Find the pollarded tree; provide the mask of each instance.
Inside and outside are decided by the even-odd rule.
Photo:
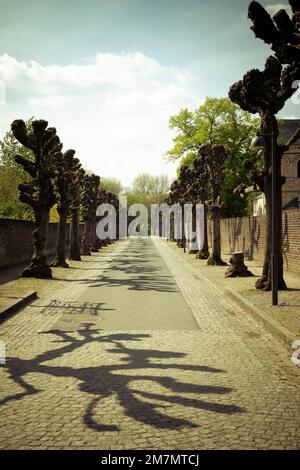
[[[83,168],[82,169],[79,163],[76,170],[73,173],[73,177],[71,183],[71,212],[70,249],[70,260],[81,261],[81,240],[79,227],[80,225],[80,217],[81,203],[83,188],[83,184],[85,180],[85,172]]]
[[[98,191],[96,207],[96,209],[93,215],[91,234],[91,251],[94,252],[98,252],[105,244],[103,240],[100,240],[97,236],[96,231],[97,227],[97,223],[100,219],[97,215],[97,208],[102,204],[106,202],[106,197],[107,191],[103,189],[100,187]],[[101,183],[102,185],[102,181],[101,179]]]
[[[228,158],[228,152],[223,145],[202,145],[199,152],[207,167],[209,185],[210,187],[209,195],[210,199],[209,206],[212,218],[212,252],[208,260],[208,265],[227,265],[221,258],[221,243],[220,220],[222,204],[221,199],[221,189],[224,178],[224,170],[227,158]]]
[[[119,201],[118,197],[112,192],[108,191],[106,193],[106,198],[105,202],[108,204],[112,205],[114,207],[116,214],[116,231],[118,233],[119,217]],[[110,240],[108,237],[108,242],[110,243],[114,240]],[[116,237],[118,238],[118,237],[117,233],[116,233]]]
[[[113,206],[116,212],[116,238],[118,238],[119,216],[119,201],[118,196],[114,193],[100,188],[98,198],[97,207],[103,204],[109,204]],[[93,237],[93,242],[95,249],[91,251],[97,251],[103,247],[112,243],[112,241],[107,235],[107,239],[99,239],[96,235],[96,227],[98,222],[102,220],[106,216],[97,216],[96,214],[94,222]]]
[[[53,267],[59,267],[68,268],[69,266],[66,260],[66,235],[67,221],[70,214],[70,209],[72,201],[72,192],[71,190],[72,182],[80,166],[79,160],[74,157],[76,151],[71,149],[63,153],[56,154],[55,163],[54,184],[57,200],[57,210],[59,217],[56,260],[52,264]]]
[[[182,248],[186,246],[185,220],[184,208],[184,204],[189,203],[187,191],[191,181],[191,176],[192,172],[188,165],[184,165],[180,167],[179,174],[178,178],[172,184],[170,193],[167,202],[173,204],[178,204],[181,206],[182,214],[182,236],[181,240],[177,240],[178,246]]]
[[[176,180],[171,184],[169,193],[164,202],[170,206],[171,206],[178,203],[176,196],[175,197],[176,191],[177,182]],[[169,236],[171,241],[175,241],[175,217],[173,213],[171,213],[170,218],[170,232]]]
[[[107,244],[106,243],[105,240],[102,240],[97,237],[96,231],[97,227],[97,223],[101,220],[101,216],[97,216],[97,210],[94,215],[93,222],[93,228],[92,247],[92,251],[96,252],[97,251]],[[98,207],[102,204],[106,204],[106,196],[107,192],[106,190],[102,188],[102,178],[101,180],[101,184],[98,192],[97,207]]]
[[[117,197],[117,195],[113,193],[111,193],[110,202],[114,207],[116,212],[116,240],[119,240],[119,232],[120,214],[120,204],[119,197]]]
[[[285,180],[281,175],[281,163],[283,155],[300,136],[300,129],[285,146],[278,143],[279,132],[276,115],[284,106],[286,102],[294,93],[297,89],[296,81],[300,79],[300,38],[299,34],[300,2],[296,0],[289,0],[293,11],[293,19],[291,20],[285,10],[280,10],[272,19],[265,9],[257,2],[251,2],[249,8],[249,17],[253,23],[252,29],[257,37],[270,45],[276,56],[270,56],[266,62],[265,69],[261,71],[254,69],[246,73],[242,80],[234,84],[230,89],[229,96],[233,102],[237,104],[244,110],[254,114],[259,114],[261,121],[261,130],[263,134],[274,135],[276,158],[275,168],[272,169],[272,143],[270,137],[264,137],[265,141],[262,172],[253,171],[254,182],[254,188],[264,192],[266,200],[266,237],[264,263],[262,277],[255,283],[258,289],[271,290],[271,254],[272,232],[271,218],[272,210],[272,171],[274,171],[278,190],[276,197],[276,217],[279,228],[275,242],[275,251],[279,256],[278,271],[278,289],[286,289],[283,273],[282,236],[282,185]],[[245,187],[240,185],[239,190],[245,193]],[[246,165],[251,166],[247,160]]]
[[[207,205],[209,189],[208,188],[208,176],[207,166],[204,160],[199,153],[197,158],[193,160],[191,171],[191,181],[187,190],[188,197],[191,199],[194,205],[199,204],[203,204],[204,208],[204,222],[203,233],[204,233],[203,248],[195,255],[199,259],[208,259],[209,257],[208,237],[207,230],[208,230],[207,223],[208,210]]]
[[[100,177],[96,175],[92,174],[93,175],[86,175],[83,182],[82,212],[84,223],[84,229],[82,243],[82,254],[89,256],[91,255],[91,248],[93,232],[95,216],[97,208],[99,189],[100,181]]]
[[[33,152],[34,161],[30,161],[20,154],[15,157],[15,161],[22,166],[31,178],[28,182],[19,185],[20,195],[20,201],[31,206],[34,212],[35,222],[35,228],[33,232],[34,244],[34,252],[31,265],[23,271],[22,277],[51,278],[52,276],[51,268],[47,265],[47,236],[50,213],[52,207],[56,201],[52,179],[53,173],[53,167],[56,154],[61,151],[62,146],[54,128],[48,127],[48,122],[43,120],[34,120],[32,123],[32,130],[27,130],[24,120],[17,120],[12,123],[11,128],[16,139],[23,145]]]

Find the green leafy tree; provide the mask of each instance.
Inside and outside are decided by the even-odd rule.
[[[258,159],[257,154],[250,149],[251,142],[259,127],[259,119],[252,117],[250,113],[246,112],[227,98],[207,98],[204,104],[194,111],[183,109],[177,115],[170,117],[169,127],[177,132],[173,140],[173,147],[165,153],[167,160],[172,161],[180,160],[182,164],[191,166],[194,159],[197,158],[200,147],[205,144],[214,145],[226,145],[229,157],[224,168],[224,181],[221,192],[221,198],[224,203],[221,214],[225,217],[246,216],[248,212],[248,202],[237,198],[234,194],[234,190],[239,184],[248,182],[248,175],[242,164],[245,159],[251,160],[255,165]]]
[[[148,209],[150,213],[151,204],[160,204],[164,202],[168,194],[170,187],[170,183],[168,177],[164,175],[155,176],[145,173],[137,176],[133,182],[132,189],[126,193],[128,200],[129,205],[136,203],[144,204]]]
[[[164,203],[168,195],[170,187],[170,183],[167,177],[163,175],[153,176],[147,173],[144,173],[137,176],[133,182],[131,190],[126,192],[128,207],[132,206],[134,204],[142,204],[146,206],[148,211],[148,229],[150,228],[151,208],[151,204],[160,204]]]
[[[118,196],[122,193],[123,189],[122,184],[118,179],[114,178],[101,178],[101,189],[112,193]]]
[[[21,155],[28,160],[33,160],[33,152],[18,142],[11,131],[8,131],[5,135],[1,141],[0,139],[0,217],[7,218],[23,219],[28,220],[33,220],[34,216],[32,208],[23,204],[19,199],[19,191],[18,187],[22,182],[26,182],[29,180],[29,176],[23,168],[15,162],[15,157],[17,154]],[[26,122],[26,128],[30,127],[31,121]]]

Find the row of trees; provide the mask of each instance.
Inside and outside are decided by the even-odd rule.
[[[279,137],[278,121],[276,115],[297,90],[300,77],[300,0],[289,0],[293,15],[291,19],[285,9],[281,9],[272,18],[264,8],[256,1],[251,2],[249,6],[248,15],[253,24],[251,28],[257,38],[261,39],[272,48],[273,54],[268,57],[263,71],[256,69],[251,70],[246,73],[242,80],[234,84],[229,91],[229,96],[232,101],[240,106],[243,110],[260,116],[260,125],[264,140],[263,164],[261,171],[254,171],[245,158],[244,168],[250,172],[253,179],[253,189],[264,193],[266,201],[266,240],[263,272],[262,276],[256,283],[256,288],[267,290],[271,289],[271,260],[272,226],[271,222],[272,210],[276,211],[276,218],[279,228],[275,244],[275,251],[279,256],[279,289],[286,289],[283,273],[282,232],[282,186],[285,181],[281,174],[281,163],[283,155],[300,137],[300,128],[287,143],[281,144]],[[272,172],[274,172],[277,182],[276,207],[272,207]],[[272,146],[271,133],[275,136],[275,147],[276,159],[275,168],[272,168]],[[245,193],[246,185],[242,185],[240,189],[241,194]]]
[[[184,165],[181,166],[177,180],[172,184],[168,202],[172,204],[176,203],[182,206],[186,203],[190,203],[194,206],[199,203],[204,205],[204,245],[201,251],[197,252],[197,258],[202,259],[208,259],[208,265],[225,265],[221,258],[221,248],[220,219],[222,206],[221,199],[221,189],[224,178],[225,165],[228,158],[228,152],[224,146],[220,145],[205,144],[199,148],[197,157],[193,159],[192,166]],[[207,228],[207,221],[208,209],[212,217],[212,251],[209,256]],[[178,242],[179,246],[185,246],[186,241],[184,236],[182,240]],[[186,226],[183,219],[183,227]]]
[[[271,290],[271,261],[272,227],[271,220],[272,210],[276,210],[276,217],[279,228],[275,249],[279,256],[279,289],[286,289],[283,272],[282,237],[282,189],[285,179],[281,174],[281,161],[284,154],[300,138],[300,128],[287,143],[280,143],[277,114],[297,90],[300,77],[300,0],[289,0],[293,15],[291,19],[283,8],[272,18],[258,2],[252,1],[249,6],[248,15],[253,24],[251,28],[257,37],[272,47],[273,54],[267,59],[264,71],[254,69],[246,73],[242,80],[234,84],[229,91],[229,99],[207,99],[203,105],[193,113],[184,108],[177,116],[170,117],[170,127],[177,131],[173,148],[167,152],[167,158],[172,160],[181,159],[177,181],[173,184],[170,199],[176,202],[203,202],[210,210],[213,223],[213,242],[212,253],[209,259],[209,264],[222,264],[220,246],[220,216],[240,216],[247,215],[247,197],[254,192],[263,192],[266,200],[266,237],[264,263],[262,277],[255,283],[258,289]],[[263,158],[251,150],[250,143],[259,128],[264,137],[264,149]],[[272,209],[272,172],[275,172],[278,190],[276,207]],[[272,169],[272,133],[275,137],[276,165]],[[208,256],[206,243],[203,256]],[[258,114],[260,118],[253,118],[250,114]]]
[[[114,205],[118,214],[119,204],[117,198],[121,193],[127,196],[128,204],[143,203],[149,210],[152,203],[162,203],[167,196],[170,184],[166,176],[153,176],[145,173],[136,177],[131,188],[124,190],[120,181],[113,178],[101,178],[101,185],[99,176],[91,174],[82,167],[73,150],[62,151],[62,146],[54,128],[49,128],[46,121],[37,121],[32,118],[28,121],[15,121],[0,143],[0,217],[16,218],[35,221],[34,237],[34,255],[30,266],[23,271],[23,276],[47,278],[52,276],[51,267],[68,267],[66,257],[67,223],[71,222],[70,241],[70,260],[81,260],[81,254],[87,255],[99,249],[103,243],[96,236],[96,208],[101,203],[110,203]],[[46,263],[48,222],[58,222],[58,231],[56,257],[51,266]],[[83,234],[80,225],[84,223]]]
[[[14,159],[15,163],[21,167],[24,175],[28,175],[23,182],[19,184],[19,200],[30,207],[33,215],[35,228],[33,232],[34,246],[34,253],[30,266],[23,271],[23,277],[52,278],[52,269],[47,263],[47,236],[51,210],[55,204],[59,217],[56,260],[51,265],[67,268],[66,255],[67,225],[68,219],[71,219],[71,238],[70,259],[81,260],[81,254],[91,255],[91,251],[98,251],[104,242],[96,239],[96,210],[99,204],[108,202],[114,204],[118,210],[118,201],[116,195],[101,188],[99,176],[85,172],[73,150],[62,151],[63,146],[58,136],[55,128],[49,127],[46,120],[32,120],[27,124],[22,120],[17,120],[12,123],[11,129],[13,136],[27,152],[18,153]],[[80,236],[79,223],[82,218],[84,225],[82,240]]]

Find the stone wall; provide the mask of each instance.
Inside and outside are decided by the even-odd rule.
[[[32,231],[34,226],[33,222],[20,220],[8,219],[0,219],[0,269],[2,269],[18,265],[30,261],[33,253],[33,242]],[[49,258],[55,256],[56,250],[56,244],[58,224],[51,223],[49,226],[47,254]],[[69,230],[67,232],[67,250],[69,250],[70,241]]]
[[[236,251],[241,251],[245,253],[245,259],[254,259],[262,262],[264,256],[265,234],[265,216],[259,217],[238,218],[228,219],[222,219],[221,226],[222,252],[226,254],[230,254]],[[291,210],[283,212],[283,247],[285,267],[286,269],[300,273],[300,210]],[[209,239],[211,247],[211,227],[209,223]]]

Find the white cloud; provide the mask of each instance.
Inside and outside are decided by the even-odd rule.
[[[299,117],[298,119],[295,115],[284,115],[280,116],[280,119],[292,120],[296,120],[297,119],[298,121]]]
[[[288,12],[287,13],[291,15],[293,13],[289,4],[277,3],[279,4],[272,4],[265,6],[265,8],[271,16],[274,16],[279,10],[284,9]]]
[[[192,77],[189,72],[165,66],[139,52],[118,55],[107,53],[101,54],[80,64],[44,66],[34,61],[22,62],[6,54],[0,56],[0,78],[5,82],[7,102],[0,110],[2,115],[0,130],[2,135],[8,130],[12,120],[18,118],[27,119],[32,116],[47,119],[50,125],[56,127],[65,148],[73,148],[77,150],[78,156],[86,166],[101,175],[118,177],[127,185],[139,172],[146,171],[156,174],[163,172],[171,174],[175,167],[165,165],[162,158],[163,152],[171,147],[171,135],[167,125],[169,117],[183,107],[195,107],[200,104],[199,99],[194,96],[191,90]]]

